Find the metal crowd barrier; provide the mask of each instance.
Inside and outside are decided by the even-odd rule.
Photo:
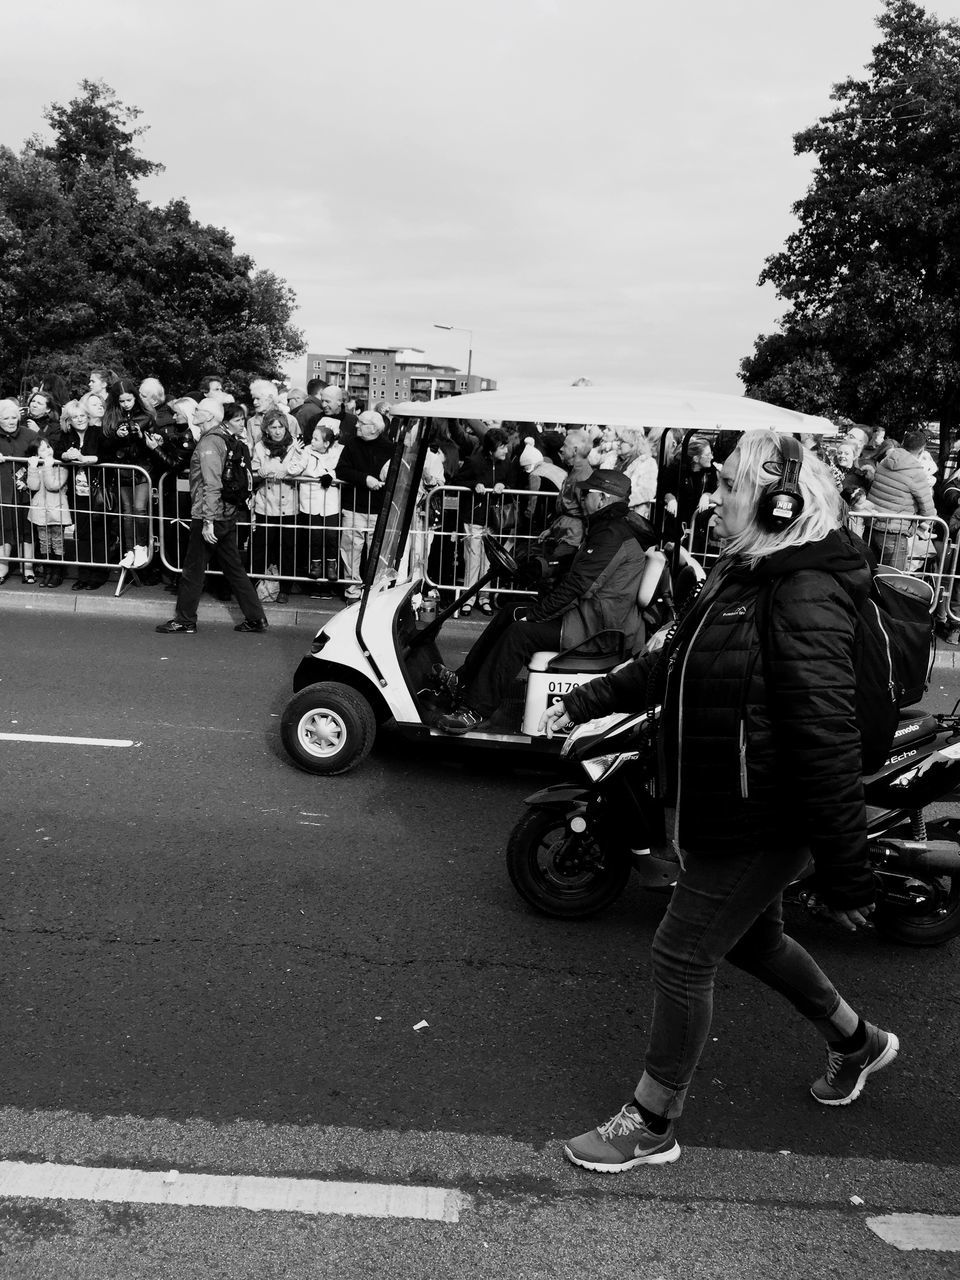
[[[923,579],[933,587],[935,602],[949,595],[960,611],[960,585],[957,581],[957,562],[960,555],[960,537],[951,542],[947,523],[938,517],[850,511],[844,523],[871,547],[879,563]],[[709,572],[720,553],[720,544],[712,532],[708,516],[706,512],[684,533],[683,544],[692,556]],[[946,571],[948,560],[952,567]]]
[[[423,493],[415,512],[409,542],[410,572],[425,578],[428,587],[454,591],[477,580],[487,570],[480,540],[485,529],[494,534],[513,555],[523,555],[537,547],[539,535],[552,521],[558,494],[514,490],[478,495],[464,487],[444,485]],[[301,476],[265,480],[255,492],[266,492],[268,505],[279,509],[285,486],[287,503],[298,509],[288,516],[260,516],[255,511],[241,513],[237,528],[242,562],[252,578],[310,585],[320,579],[331,585],[359,585],[360,573],[377,521],[368,497],[358,509],[351,501],[358,492],[341,486],[342,512],[322,523],[300,511],[300,486],[319,482]],[[189,484],[186,478],[167,473],[160,481],[158,499],[161,563],[172,573],[180,572],[185,557],[190,524]]]
[[[27,459],[3,458],[0,439],[0,565],[40,566],[109,571],[119,568],[121,557],[136,545],[146,546],[148,565],[158,547],[160,563],[171,573],[181,572],[190,526],[189,481],[168,471],[155,489],[145,468],[111,463],[84,466],[58,461],[65,474],[63,524],[42,525],[31,516],[30,472],[42,472]],[[477,581],[487,569],[481,538],[488,531],[516,558],[536,551],[556,515],[558,493],[514,490],[481,494],[459,485],[441,485],[420,496],[410,537],[410,569],[433,589],[454,592]],[[237,526],[241,555],[251,578],[314,584],[319,578],[331,585],[356,585],[376,520],[368,499],[358,509],[349,502],[354,493],[340,486],[343,507],[338,515],[324,518],[300,512],[300,486],[317,480],[294,477],[264,482],[271,505],[279,506],[283,487],[296,512],[279,518],[243,512]],[[952,536],[945,521],[920,515],[851,513],[846,523],[873,547],[879,562],[923,578],[933,586],[940,616],[960,628],[960,531]],[[721,551],[705,514],[684,535],[684,546],[709,570]]]
[[[350,501],[356,493],[335,480],[324,492],[340,492],[342,509],[333,516],[312,516],[301,508],[301,488],[309,484],[320,488],[318,479],[298,476],[281,479],[269,478],[255,483],[253,510],[242,510],[237,523],[237,539],[243,565],[252,579],[309,585],[321,580],[330,585],[359,585],[360,574],[376,523],[369,492],[359,508]],[[161,563],[170,573],[181,573],[186,554],[191,520],[191,505],[188,478],[167,472],[158,485],[158,499]],[[265,495],[264,505],[282,512],[284,506],[294,508],[288,515],[259,514],[256,510],[256,495]],[[220,574],[213,556],[209,571]]]
[[[0,563],[20,564],[22,576],[43,568],[95,570],[104,581],[109,571],[120,568],[120,559],[139,544],[147,550],[144,568],[154,556],[154,494],[150,474],[140,466],[110,463],[84,464],[55,460],[64,484],[56,490],[43,487],[44,467],[25,458],[3,458],[0,439]]]

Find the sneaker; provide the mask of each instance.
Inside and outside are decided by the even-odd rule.
[[[198,626],[194,623],[186,623],[173,619],[159,625],[155,629],[158,633],[167,634],[195,634]]]
[[[461,706],[456,710],[440,717],[436,727],[442,732],[455,735],[464,734],[481,726],[484,718],[477,712],[466,706]]]
[[[122,556],[119,562],[119,566],[123,569],[130,569],[134,567],[135,554],[135,550],[130,550]]]
[[[267,620],[259,620],[255,621],[246,619],[243,622],[234,626],[235,632],[246,633],[262,633],[269,629],[269,624]]]
[[[630,1102],[608,1121],[594,1129],[564,1144],[564,1155],[575,1165],[592,1171],[616,1174],[642,1164],[660,1164],[673,1162],[679,1158],[681,1150],[675,1138],[675,1122],[671,1120],[664,1134],[655,1134],[647,1127],[634,1103]]]
[[[150,558],[148,548],[142,545],[137,545],[134,549],[133,554],[132,567],[136,569],[145,566],[148,562]]]
[[[853,1053],[845,1054],[829,1049],[826,1073],[812,1085],[810,1091],[815,1100],[824,1105],[833,1106],[845,1106],[856,1100],[862,1091],[867,1078],[871,1073],[889,1065],[897,1055],[899,1048],[898,1036],[866,1023],[867,1038],[865,1047]]]

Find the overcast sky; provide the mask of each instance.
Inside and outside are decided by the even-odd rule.
[[[21,56],[6,58],[0,89],[1,141],[16,148],[40,126],[43,106],[73,97],[80,78],[101,78],[144,113],[143,152],[167,167],[142,190],[154,202],[184,196],[198,219],[229,228],[240,248],[288,280],[299,296],[298,322],[315,352],[371,344],[421,346],[434,361],[466,366],[467,334],[436,332],[434,322],[473,329],[474,371],[507,383],[534,377],[633,380],[738,392],[737,363],[782,310],[770,287],[755,286],[765,256],[779,248],[793,225],[789,206],[807,187],[809,163],[792,155],[792,135],[828,110],[831,85],[862,69],[878,36],[879,0],[464,0],[150,0],[61,0],[41,5],[17,4],[4,24]],[[942,18],[960,17],[960,0],[929,5]]]

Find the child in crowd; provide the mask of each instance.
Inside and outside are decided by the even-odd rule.
[[[39,583],[41,587],[58,588],[63,582],[64,531],[73,523],[67,498],[68,470],[58,463],[48,439],[39,438],[35,452],[29,456],[26,482],[31,495],[29,521],[34,528],[34,543],[38,550]]]
[[[302,454],[303,468],[299,485],[299,509],[303,523],[309,527],[307,550],[307,571],[310,577],[326,580],[327,585],[320,590],[321,597],[333,595],[333,586],[340,577],[339,558],[340,492],[336,478],[336,468],[343,446],[338,440],[335,420],[320,418],[314,426],[309,446]]]

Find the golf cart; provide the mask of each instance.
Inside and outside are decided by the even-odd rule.
[[[408,538],[420,494],[431,418],[559,423],[565,426],[607,424],[638,429],[662,427],[686,432],[772,429],[789,433],[833,434],[831,422],[733,395],[673,392],[634,387],[567,386],[537,391],[476,393],[447,400],[396,405],[392,419],[402,427],[385,480],[383,503],[368,550],[360,600],[335,615],[321,628],[293,676],[294,693],[281,716],[281,738],[297,766],[316,774],[340,774],[356,767],[370,751],[379,727],[386,725],[413,739],[450,738],[433,726],[444,708],[434,674],[444,667],[443,627],[461,608],[494,581],[501,592],[517,581],[520,569],[515,558],[491,535],[483,538],[490,571],[425,622],[420,613],[424,581],[413,573]],[[549,701],[613,668],[629,657],[616,642],[565,651],[534,653],[506,712],[513,713],[513,726],[507,731],[472,730],[458,737],[458,741],[559,755],[564,738],[538,736],[539,721]],[[663,551],[651,550],[653,572],[644,581],[660,581]],[[615,642],[620,633],[606,633],[605,640]]]

